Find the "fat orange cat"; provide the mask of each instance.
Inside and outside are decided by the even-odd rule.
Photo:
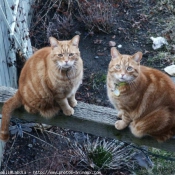
[[[115,124],[115,129],[121,130],[129,126],[131,131],[135,136],[140,138],[146,135],[149,135],[155,138],[156,140],[161,142],[166,140],[175,135],[175,86],[169,77],[165,74],[158,70],[140,65],[140,61],[142,58],[142,53],[138,52],[133,55],[124,55],[120,54],[118,50],[114,46],[111,50],[111,56],[112,58],[109,65],[107,79],[107,91],[110,101],[118,111],[118,116],[122,120],[117,120]]]
[[[77,35],[71,39],[73,40],[59,41],[52,37],[49,38],[51,47],[46,47],[36,51],[32,57],[28,59],[23,68],[19,80],[19,87],[17,93],[4,104],[2,111],[2,120],[0,136],[1,140],[7,141],[9,137],[9,133],[8,129],[11,115],[14,110],[24,104],[24,108],[30,113],[39,113],[46,118],[50,118],[58,113],[61,108],[64,114],[69,116],[74,114],[74,110],[73,108],[78,104],[75,98],[75,94],[79,86],[82,82],[83,74],[83,64],[78,46],[79,42],[79,36]]]

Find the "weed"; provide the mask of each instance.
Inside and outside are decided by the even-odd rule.
[[[175,60],[175,56],[170,53],[166,51],[162,52],[164,51],[157,51],[159,52],[155,55],[151,57],[151,55],[147,60],[147,64],[152,67],[161,69],[162,68],[163,68],[167,65],[174,64]]]
[[[147,61],[148,61],[148,65],[157,68],[164,68],[164,67],[169,65],[174,64],[175,58],[174,53],[175,55],[175,24],[175,19],[174,15],[175,11],[175,2],[173,1],[165,0],[161,0],[159,1],[155,1],[155,3],[148,16],[149,16],[150,22],[155,23],[157,27],[154,28],[155,31],[151,33],[149,33],[149,37],[153,36],[156,37],[161,36],[167,39],[168,45],[165,46],[159,49],[154,51],[154,56],[150,56]],[[162,29],[161,31],[159,30]]]
[[[98,138],[93,141],[90,139],[88,135],[87,136],[83,144],[78,144],[76,141],[73,146],[75,156],[80,158],[81,161],[79,163],[80,166],[85,166],[89,167],[89,165],[92,169],[99,170],[113,170],[124,169],[129,171],[133,171],[138,165],[136,161],[133,158],[136,152],[135,151],[130,145],[126,145],[116,140],[112,140],[102,139]]]
[[[24,136],[21,140],[18,135],[12,139],[10,139],[10,143],[8,142],[6,150],[2,167],[2,170],[7,171],[18,169],[18,170],[23,171],[29,172],[36,171],[49,171],[72,170],[86,170],[91,171],[95,170],[104,172],[104,171],[108,173],[112,171],[116,172],[117,170],[131,172],[135,170],[140,166],[134,157],[138,152],[134,147],[116,140],[108,139],[101,138],[82,133],[74,134],[75,139],[72,139],[73,133],[79,133],[71,131],[71,134],[66,134],[67,130],[60,130],[58,127],[52,128],[48,131],[43,127],[38,129],[37,124],[30,133],[23,131]],[[24,124],[27,126],[29,124]],[[12,162],[15,160],[15,163]]]
[[[111,160],[112,162],[112,156],[111,152],[105,150],[102,146],[98,146],[94,151],[89,153],[88,156],[94,163],[97,167],[103,167],[104,164],[106,163],[106,164],[110,163]]]
[[[98,74],[92,74],[91,77],[91,81],[93,89],[99,89],[99,86],[106,84],[106,74],[96,73]]]
[[[73,30],[74,26],[74,22],[72,16],[71,12],[70,14],[69,12],[68,16],[64,15],[62,15],[55,13],[53,19],[52,17],[52,22],[49,22],[49,24],[47,28],[47,37],[48,37],[52,36],[57,38],[61,38],[61,36],[64,36],[65,38],[69,38],[72,30]]]
[[[81,16],[77,16],[77,17],[79,21],[83,21],[85,25],[89,31],[101,31],[105,33],[111,33],[115,22],[115,16],[116,12],[114,7],[113,7],[112,3],[107,0],[94,0],[90,1],[86,0],[77,0],[78,5],[79,9],[79,15]]]
[[[154,162],[154,167],[149,171],[149,175],[155,175],[153,174],[161,175],[165,175],[165,174],[169,175],[173,175],[175,172],[174,168],[175,164],[175,162],[173,161],[162,159],[158,157],[151,157],[153,162]],[[154,148],[151,148],[149,149],[152,153],[168,157],[175,157],[175,153],[173,153],[169,152]],[[138,175],[148,174],[148,173],[145,169],[141,169],[137,174]]]

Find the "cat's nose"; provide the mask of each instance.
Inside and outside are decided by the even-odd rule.
[[[123,78],[125,74],[121,74],[122,79]]]
[[[69,61],[65,61],[66,65],[68,62]]]

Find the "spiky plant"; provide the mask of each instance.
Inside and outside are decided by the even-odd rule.
[[[111,169],[115,169],[115,170],[123,168],[124,169],[128,169],[132,171],[136,166],[136,163],[134,159],[132,159],[132,158],[135,153],[133,148],[129,145],[125,145],[124,143],[120,142],[117,140],[108,141],[107,139],[103,139],[97,138],[96,140],[92,141],[91,140],[88,135],[87,135],[86,139],[83,144],[80,144],[76,142],[73,143],[72,146],[74,153],[75,156],[80,158],[79,165],[84,165],[89,166],[94,169],[98,170]]]

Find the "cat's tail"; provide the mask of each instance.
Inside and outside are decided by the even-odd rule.
[[[1,126],[0,135],[0,139],[6,142],[7,140],[8,142],[9,136],[9,125],[11,117],[12,114],[15,109],[20,107],[22,105],[22,101],[21,100],[19,91],[17,91],[15,95],[5,102],[2,108],[2,115]]]

